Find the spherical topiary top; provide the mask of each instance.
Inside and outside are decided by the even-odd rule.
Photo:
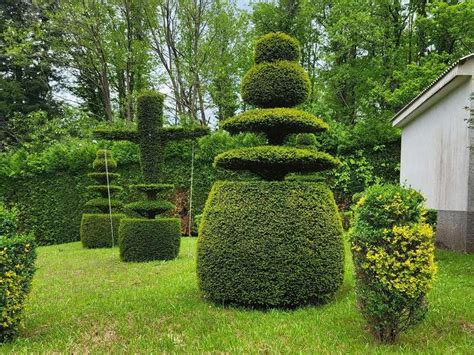
[[[269,33],[259,38],[256,44],[254,56],[256,64],[267,62],[274,62],[282,60],[291,61],[299,61],[301,55],[299,42],[294,38],[284,33],[278,32],[276,33]]]
[[[308,98],[310,91],[310,82],[308,74],[305,71],[297,62],[285,61],[279,61],[271,63],[264,63],[253,66],[245,75],[242,81],[241,93],[244,101],[252,105],[263,108],[286,107],[292,107],[301,104]]]

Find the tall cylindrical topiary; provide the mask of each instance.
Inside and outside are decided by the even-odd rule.
[[[99,130],[95,132],[97,137],[115,140],[127,140],[139,145],[144,184],[133,185],[129,187],[146,195],[145,199],[127,204],[127,209],[141,216],[141,218],[125,218],[121,220],[119,231],[119,238],[120,256],[123,261],[135,261],[168,260],[178,256],[181,232],[179,218],[163,218],[163,214],[174,208],[173,204],[167,200],[169,193],[174,189],[173,185],[158,183],[160,179],[163,165],[164,150],[167,143],[174,140],[196,138],[207,134],[208,129],[204,127],[164,127],[163,111],[164,95],[154,91],[144,91],[137,97],[137,130]]]
[[[199,232],[197,269],[199,285],[204,297],[218,303],[258,307],[290,307],[325,302],[337,291],[342,282],[344,258],[341,223],[332,193],[325,185],[306,181],[284,181],[288,173],[307,173],[332,169],[338,165],[337,159],[312,147],[307,150],[306,143],[294,147],[282,145],[290,134],[309,133],[318,133],[329,128],[321,119],[292,107],[304,102],[309,95],[310,85],[308,76],[298,62],[300,55],[299,44],[295,39],[283,33],[270,33],[259,39],[255,49],[255,64],[245,75],[242,82],[242,97],[249,104],[258,107],[224,121],[222,127],[231,133],[250,132],[264,133],[270,145],[231,150],[218,155],[214,162],[215,166],[231,170],[246,170],[260,176],[262,180],[217,182],[212,188],[204,210]]]
[[[80,235],[83,246],[87,248],[94,248],[111,247],[117,244],[119,223],[124,214],[115,213],[111,214],[110,209],[114,210],[122,208],[122,203],[116,199],[113,198],[113,194],[123,189],[119,186],[111,184],[120,174],[112,172],[117,169],[117,163],[112,156],[111,151],[102,149],[97,151],[95,159],[92,164],[94,172],[87,174],[90,178],[96,181],[96,184],[88,186],[88,190],[100,196],[90,200],[86,204],[86,206],[101,213],[91,213],[83,214],[81,222]]]

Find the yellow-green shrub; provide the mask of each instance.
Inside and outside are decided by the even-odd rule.
[[[425,297],[430,288],[435,271],[433,233],[431,228],[425,221],[426,211],[423,205],[423,196],[414,190],[392,185],[370,187],[359,200],[356,206],[354,222],[351,232],[352,250],[356,273],[356,291],[358,304],[370,330],[379,341],[390,343],[395,342],[401,332],[421,321],[426,316],[427,308]]]
[[[20,322],[24,301],[29,291],[30,284],[35,270],[34,264],[36,257],[34,238],[31,236],[17,235],[17,219],[16,210],[8,210],[0,203],[0,343],[6,342],[12,340],[17,333],[18,326]]]

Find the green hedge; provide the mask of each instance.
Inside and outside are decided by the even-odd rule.
[[[110,214],[83,214],[82,217],[80,231],[82,245],[86,248],[107,248],[118,245],[118,229],[121,219],[127,217],[123,214],[112,214],[113,239],[112,239]]]
[[[143,219],[138,219],[126,218],[121,220],[119,231],[119,243],[121,260],[131,262],[140,262],[156,260],[170,260],[176,258],[179,251],[181,231],[180,230],[180,220],[175,218]]]
[[[25,177],[8,179],[2,187],[3,196],[7,204],[14,204],[18,211],[18,220],[20,231],[25,232],[32,232],[35,236],[37,244],[42,245],[58,244],[76,241],[80,241],[80,233],[81,215],[90,211],[86,204],[91,198],[91,194],[86,187],[91,183],[90,178],[86,177],[83,172],[72,173],[66,172],[58,172],[54,174],[41,174]],[[139,166],[130,165],[119,171],[123,175],[116,180],[117,184],[124,185],[140,181]],[[125,189],[115,195],[122,200],[128,199],[131,192]],[[104,198],[103,203],[108,205],[108,200]]]
[[[35,271],[34,263],[36,258],[35,243],[34,238],[30,236],[19,235],[10,237],[0,236],[0,343],[11,341],[17,334],[25,301],[30,289],[31,282]]]
[[[269,33],[259,38],[256,43],[254,55],[255,63],[272,62],[283,60],[299,62],[301,55],[299,42],[294,38],[284,33],[278,32],[276,33]]]
[[[310,91],[310,82],[307,72],[296,62],[280,61],[273,63],[264,63],[253,66],[245,75],[242,80],[241,94],[244,101],[252,105],[263,108],[284,107],[292,107],[301,104],[308,98]]]
[[[431,287],[432,279],[435,272],[433,231],[426,221],[426,213],[423,196],[415,190],[401,187],[396,185],[370,187],[357,202],[351,234],[352,251],[356,274],[356,292],[359,309],[366,320],[370,331],[380,342],[391,343],[396,341],[400,333],[421,321],[425,316],[427,311],[426,294]]]
[[[197,268],[199,284],[204,297],[220,304],[231,304],[256,307],[288,307],[325,302],[337,291],[343,280],[344,254],[341,223],[332,193],[324,185],[305,182],[274,182],[258,181],[236,182],[225,181],[215,183],[208,198],[200,226],[198,245]]]

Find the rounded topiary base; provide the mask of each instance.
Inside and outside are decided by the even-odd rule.
[[[127,217],[123,214],[112,214],[113,237],[112,239],[110,214],[83,214],[81,222],[80,234],[82,243],[85,248],[101,248],[112,247],[112,244],[118,245],[118,231],[121,218]]]
[[[123,261],[133,261],[138,262],[156,260],[168,260],[176,258],[179,252],[180,240],[181,233],[180,230],[180,223],[179,219],[173,218],[146,219],[134,218],[126,218],[121,221],[119,232],[119,238],[120,256]]]
[[[339,288],[343,280],[344,252],[341,223],[332,192],[324,185],[310,182],[290,181],[276,182],[258,181],[232,182],[214,183],[205,207],[199,232],[197,268],[199,285],[204,297],[218,303],[257,307],[293,307],[326,302]]]

